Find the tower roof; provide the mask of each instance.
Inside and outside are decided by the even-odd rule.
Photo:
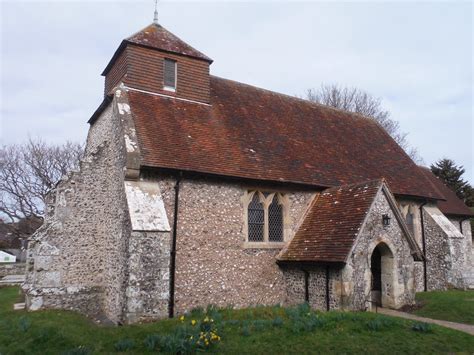
[[[189,45],[159,24],[152,23],[143,29],[123,40],[121,44],[104,70],[102,75],[106,75],[109,70],[117,58],[126,46],[128,44],[133,44],[146,47],[190,57],[206,61],[212,64],[213,60],[204,54]]]

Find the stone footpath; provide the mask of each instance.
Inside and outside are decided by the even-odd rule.
[[[453,329],[461,331],[469,334],[474,336],[474,325],[471,325],[441,320],[437,320],[418,316],[408,313],[398,311],[385,308],[378,308],[376,313],[378,313],[390,316],[403,318],[428,323],[434,324]]]

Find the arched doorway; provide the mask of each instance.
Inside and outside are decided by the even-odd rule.
[[[371,256],[371,298],[373,303],[383,307],[394,307],[393,287],[394,267],[393,254],[388,246],[384,243],[379,243],[374,249]]]

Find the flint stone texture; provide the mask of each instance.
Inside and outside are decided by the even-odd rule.
[[[296,304],[304,301],[307,287],[309,302],[314,309],[327,309],[326,294],[329,293],[329,309],[364,310],[371,307],[371,254],[378,245],[385,245],[382,260],[382,304],[394,308],[413,303],[415,291],[423,290],[423,262],[414,262],[408,241],[383,191],[377,195],[345,265],[331,268],[326,281],[326,266],[314,265],[306,270],[297,267],[277,266],[276,257],[285,244],[256,248],[246,241],[244,196],[250,191],[277,191],[285,195],[284,229],[286,243],[292,238],[309,206],[320,190],[297,189],[293,186],[259,184],[199,175],[184,176],[179,189],[179,200],[175,201],[176,174],[156,169],[151,170],[140,167],[140,151],[125,89],[120,87],[115,92],[114,99],[90,128],[85,155],[78,171],[63,179],[47,197],[45,222],[31,238],[29,245],[24,288],[28,310],[51,308],[76,310],[95,318],[106,318],[115,323],[133,323],[167,317],[170,300],[171,247],[173,230],[176,227],[175,313],[181,314],[194,308],[210,305],[244,307],[255,305]],[[434,205],[422,206],[420,202],[404,198],[397,201],[402,215],[413,214],[413,235],[419,247],[423,245],[420,208],[423,212],[429,289],[443,289],[450,286],[464,287],[463,272],[472,266],[470,225],[468,221],[462,221],[463,236],[459,231],[461,221],[444,217]],[[381,225],[382,214],[388,214],[393,222],[387,228]],[[178,209],[177,224],[173,224],[176,201]],[[305,270],[309,275],[305,286]]]
[[[104,112],[98,121],[104,130],[100,140],[94,129],[90,132],[86,154],[80,165],[80,170],[63,179],[54,190],[50,193],[45,221],[32,238],[28,253],[28,272],[24,288],[28,304],[41,305],[42,308],[63,308],[79,310],[94,317],[106,316],[116,323],[120,321],[125,299],[124,284],[127,273],[127,235],[130,231],[124,185],[124,165],[125,155],[124,144],[119,141],[121,127],[115,113],[114,105],[110,105]],[[67,292],[68,287],[77,287],[76,292]]]
[[[0,264],[0,279],[6,276],[11,275],[24,275],[26,272],[26,264],[24,263],[7,263],[3,264],[4,263]]]
[[[472,240],[470,233],[470,228],[466,225],[465,234],[461,234],[456,225],[440,212],[437,207],[433,205],[429,205],[424,208],[425,229],[428,236],[426,244],[427,264],[427,284],[428,290],[441,290],[453,287],[460,288],[465,288],[468,286],[464,280],[465,273],[469,271],[472,266],[471,260]]]
[[[329,295],[329,310],[338,309],[342,306],[340,303],[341,299],[339,291],[340,291],[341,275],[340,270],[333,267],[329,269],[329,282],[327,286],[326,281],[326,268],[323,266],[314,266],[310,268],[300,268],[288,266],[283,268],[286,288],[286,296],[283,304],[286,306],[292,306],[306,302],[306,287],[308,287],[308,303],[313,309],[320,310],[327,310],[328,306],[326,298],[326,291]],[[308,286],[305,285],[305,272],[308,272]],[[326,288],[328,285],[328,291]]]
[[[393,210],[391,209],[384,191],[380,191],[376,197],[346,265],[342,273],[342,298],[341,302],[345,308],[356,310],[364,310],[372,307],[371,282],[372,278],[371,269],[371,257],[374,250],[381,243],[388,247],[389,251],[384,265],[384,256],[382,260],[382,305],[391,308],[398,308],[406,304],[414,303],[415,290],[414,269],[414,261],[409,243]],[[391,222],[389,226],[383,226],[381,216],[385,214],[389,215]]]
[[[255,305],[271,305],[283,303],[285,299],[285,284],[282,271],[277,265],[275,258],[281,248],[271,249],[244,249],[245,238],[242,197],[249,187],[242,185],[217,181],[210,179],[184,179],[180,185],[178,212],[176,270],[175,308],[178,315],[197,307],[204,307],[211,304],[221,307],[230,305],[240,308]],[[314,194],[310,192],[293,192],[289,194],[290,203],[289,210],[292,233]],[[153,177],[159,185],[162,193],[168,220],[172,221],[174,217],[174,193],[175,179],[157,175]]]

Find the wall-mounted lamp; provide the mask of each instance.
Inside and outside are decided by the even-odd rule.
[[[388,214],[383,214],[382,217],[382,223],[384,227],[388,226],[390,225],[390,221],[391,219]]]

